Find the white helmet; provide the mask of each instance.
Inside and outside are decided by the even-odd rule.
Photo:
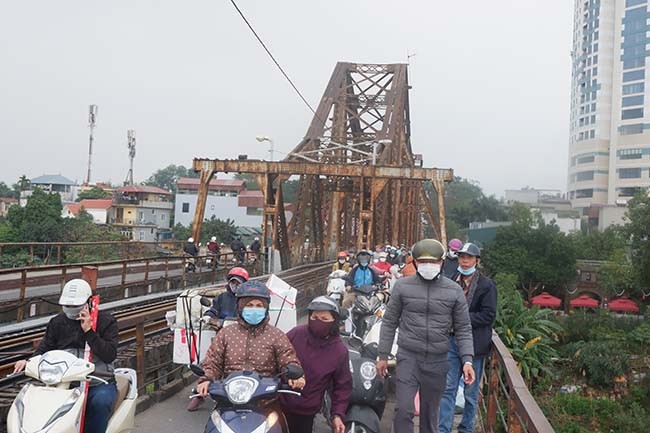
[[[211,239],[212,242],[216,242],[217,239],[216,236],[212,236]]]
[[[88,282],[82,279],[73,279],[66,283],[62,291],[59,301],[59,305],[66,306],[83,306],[92,295],[92,290]]]
[[[187,242],[192,243],[194,243],[194,239],[191,237],[189,238],[188,238]]]

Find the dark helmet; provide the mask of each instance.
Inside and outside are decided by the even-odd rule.
[[[433,239],[424,239],[414,244],[412,251],[412,255],[415,260],[422,259],[429,259],[440,260],[444,258],[446,251],[442,243],[437,240]]]
[[[340,315],[340,308],[337,302],[326,296],[318,296],[311,301],[307,307],[307,309],[310,313],[314,311],[330,311],[334,314],[336,320]]]
[[[481,254],[480,248],[478,246],[473,243],[465,243],[460,250],[456,251],[458,255],[464,254],[479,258],[480,258]]]
[[[370,257],[371,255],[372,254],[368,251],[364,249],[362,249],[362,250],[358,252],[356,256],[357,258],[364,255]]]
[[[236,298],[246,298],[246,297],[263,298],[270,302],[270,291],[266,285],[262,282],[253,280],[245,282],[238,287],[235,294]]]

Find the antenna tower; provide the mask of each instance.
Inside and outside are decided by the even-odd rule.
[[[97,115],[98,111],[98,106],[93,104],[89,106],[89,131],[90,129],[89,138],[88,168],[87,173],[86,184],[89,185],[91,180],[91,169],[92,151],[94,139],[93,135],[96,124]]]
[[[134,130],[128,130],[127,133],[128,147],[129,151],[130,167],[126,178],[125,185],[134,185],[133,176],[133,165],[134,159],[136,155],[136,139]]]

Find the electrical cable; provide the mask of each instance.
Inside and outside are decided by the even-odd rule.
[[[278,62],[247,19],[234,0],[230,0],[230,1],[239,14],[253,34],[277,67],[301,99],[307,106],[312,113],[316,116],[316,112],[296,86],[291,79]]]

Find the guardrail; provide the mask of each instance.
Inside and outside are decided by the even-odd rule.
[[[484,433],[555,433],[555,431],[531,394],[525,382],[518,369],[515,361],[507,348],[496,333],[493,333],[490,359],[483,378],[481,394],[481,409],[478,415]]]
[[[52,294],[47,294],[38,296],[29,294],[29,288],[57,285],[62,289],[68,280],[81,277],[81,268],[85,266],[92,266],[98,268],[99,279],[114,276],[120,276],[119,284],[100,285],[99,289],[118,286],[122,297],[127,298],[129,287],[150,283],[152,272],[163,272],[158,278],[168,279],[172,276],[181,276],[184,286],[186,278],[193,273],[185,273],[186,255],[170,256],[73,264],[50,265],[38,267],[10,268],[0,269],[0,277],[9,276],[0,280],[0,293],[18,289],[18,297],[8,303],[16,302],[10,308],[16,308],[16,321],[21,322],[25,317],[24,305]],[[218,272],[236,266],[244,266],[253,277],[267,273],[266,254],[260,253],[246,252],[243,265],[237,258],[238,254],[232,253],[224,253],[216,256],[216,260],[209,267],[205,265],[207,257],[215,260],[215,256],[196,256],[195,265],[198,273],[212,273],[211,283],[215,283]],[[127,275],[142,274],[142,279],[127,281]],[[15,274],[15,278],[10,277]]]

